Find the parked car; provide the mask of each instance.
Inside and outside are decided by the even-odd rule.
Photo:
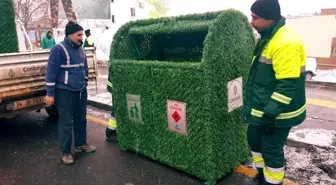
[[[306,74],[306,80],[312,80],[312,76],[313,77],[317,75],[316,70],[317,72],[317,63],[315,58],[311,57],[307,57],[306,64],[306,70],[305,68]]]

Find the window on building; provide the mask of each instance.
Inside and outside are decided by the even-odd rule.
[[[111,1],[113,4],[115,0],[111,0]]]
[[[332,46],[331,51],[331,55],[330,53],[331,58],[336,58],[336,47],[333,48]]]
[[[115,24],[115,15],[112,15],[111,19],[113,24],[114,22]]]
[[[131,8],[130,11],[131,9],[131,17],[135,17],[136,16],[135,13],[135,8]]]

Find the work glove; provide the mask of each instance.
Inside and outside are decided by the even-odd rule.
[[[271,135],[275,134],[276,128],[276,121],[275,117],[273,117],[267,114],[264,114],[260,121],[261,126],[263,127],[266,133]]]

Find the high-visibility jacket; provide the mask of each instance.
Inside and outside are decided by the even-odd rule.
[[[266,114],[276,119],[276,123],[277,127],[282,127],[295,126],[302,123],[306,117],[305,75],[306,55],[303,43],[297,34],[289,27],[285,23],[285,19],[283,18],[267,31],[268,34],[263,35],[256,47],[252,61],[252,66],[250,72],[247,89],[247,94],[244,109],[245,122],[256,124],[260,123],[261,118]]]
[[[109,73],[107,83],[107,91],[112,94],[113,88],[111,76],[112,76],[110,72]],[[115,119],[110,119],[108,124],[108,128],[114,130],[117,128],[117,123]],[[112,104],[111,116],[114,117],[115,117],[115,101],[113,99],[113,94],[112,96],[112,102],[113,106]]]
[[[86,38],[84,43],[84,47],[93,47],[94,46],[94,42],[92,37],[90,34],[90,36]]]

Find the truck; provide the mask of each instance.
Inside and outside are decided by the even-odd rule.
[[[16,25],[19,47],[19,52],[13,53],[8,53],[0,54],[0,118],[12,117],[16,115],[32,111],[40,112],[44,108],[50,117],[58,118],[58,113],[55,107],[56,106],[48,107],[44,104],[44,98],[46,94],[46,86],[45,77],[50,49],[34,49],[30,41],[27,33],[23,25],[20,21],[16,20]],[[97,81],[97,66],[94,48],[85,48],[89,70],[89,81]]]

